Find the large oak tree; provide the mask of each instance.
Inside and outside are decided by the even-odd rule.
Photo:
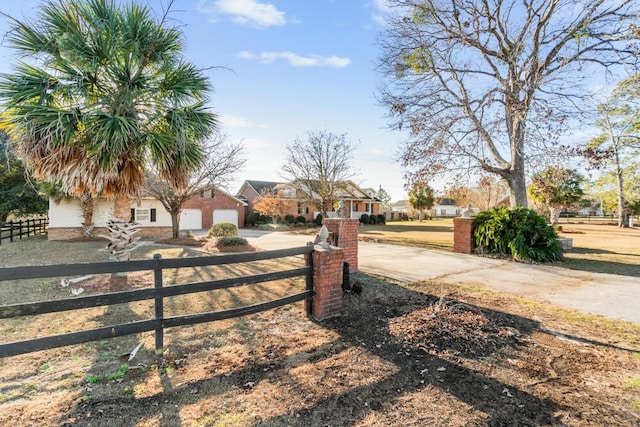
[[[584,74],[637,61],[640,33],[638,22],[640,3],[631,0],[388,0],[392,11],[380,40],[382,53],[379,66],[385,81],[378,97],[391,113],[392,125],[408,130],[409,137],[402,151],[401,161],[417,181],[430,181],[434,175],[463,173],[479,169],[501,176],[509,184],[511,205],[527,206],[526,177],[526,161],[545,154],[561,125],[583,105],[576,97],[587,94],[579,83]]]

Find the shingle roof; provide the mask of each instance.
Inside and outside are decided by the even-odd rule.
[[[267,189],[268,190],[272,190],[279,184],[283,184],[278,182],[277,182],[250,180],[245,181],[258,193],[261,194],[263,190]]]

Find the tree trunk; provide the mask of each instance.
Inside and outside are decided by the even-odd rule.
[[[129,222],[131,219],[131,198],[126,194],[120,193],[116,195],[114,202],[113,215],[117,218],[121,219],[125,222]]]
[[[507,125],[509,135],[511,155],[511,166],[508,175],[508,182],[510,190],[510,203],[511,207],[521,206],[528,207],[525,174],[525,160],[524,156],[525,138],[525,129],[528,106],[526,106],[524,101],[518,98],[519,88],[512,88],[513,92],[513,96],[507,97],[505,109],[506,109]]]
[[[559,223],[559,219],[562,208],[559,206],[549,206],[550,216],[550,224],[552,225],[556,225]]]
[[[621,167],[620,162],[619,153],[617,149],[614,149],[615,158],[616,166],[616,172],[618,191],[618,226],[624,228],[629,228],[629,214],[626,208],[626,204],[624,190],[624,182],[623,171]]]
[[[180,211],[170,211],[170,213],[172,224],[172,237],[174,238],[178,238],[179,236],[179,229],[180,215]]]

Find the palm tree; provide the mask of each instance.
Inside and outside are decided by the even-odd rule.
[[[115,199],[114,215],[128,222],[130,214],[130,200],[141,189],[147,165],[152,164],[162,177],[179,187],[185,184],[191,171],[198,167],[203,157],[200,142],[216,128],[216,118],[205,106],[210,85],[202,72],[182,57],[183,43],[181,31],[166,25],[166,13],[159,22],[148,8],[133,3],[120,7],[112,0],[51,0],[43,5],[35,22],[22,22],[12,18],[7,41],[26,62],[19,59],[12,74],[0,74],[0,99],[6,110],[4,117],[9,129],[20,143],[21,157],[37,178],[61,184],[62,191],[79,195],[88,193]]]
[[[424,183],[415,183],[412,188],[409,192],[409,204],[415,209],[419,211],[419,221],[422,222],[423,215],[423,211],[430,209],[433,207],[435,200],[433,190],[430,186]]]

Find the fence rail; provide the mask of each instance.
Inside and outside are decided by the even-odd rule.
[[[150,260],[74,264],[0,268],[0,281],[92,274],[140,271],[154,271],[154,288],[142,289],[58,300],[0,306],[0,319],[6,319],[145,300],[154,300],[156,316],[152,319],[33,339],[0,344],[0,358],[81,343],[150,331],[155,331],[156,352],[162,351],[164,328],[188,325],[237,317],[256,313],[303,300],[308,300],[307,308],[311,307],[311,299],[313,295],[312,260],[313,245],[303,247],[254,253],[172,259],[162,259],[158,253]],[[164,298],[168,297],[255,284],[300,276],[307,278],[305,291],[257,304],[213,312],[196,313],[164,318]],[[163,270],[188,267],[202,267],[281,258],[305,254],[305,267],[268,273],[163,287]]]
[[[49,222],[48,218],[38,218],[34,219],[31,219],[16,221],[5,222],[5,223],[0,222],[0,243],[1,245],[3,240],[9,240],[9,242],[13,242],[17,238],[22,241],[23,236],[29,237],[45,233],[47,231]]]

